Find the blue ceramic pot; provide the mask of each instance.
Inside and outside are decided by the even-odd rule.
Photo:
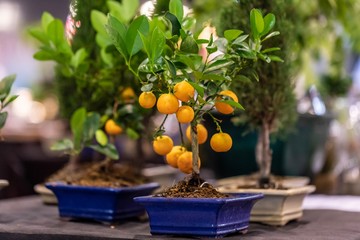
[[[235,194],[228,198],[169,198],[148,196],[140,197],[133,199],[144,206],[149,216],[151,234],[182,235],[186,236],[209,237],[221,237],[234,232],[246,232],[249,224],[250,212],[255,202],[263,197],[263,194],[260,193],[256,194]]]
[[[54,192],[57,198],[60,217],[69,218],[82,218],[105,222],[112,222],[126,218],[138,216],[145,213],[145,209],[139,204],[133,201],[134,197],[149,195],[160,186],[158,183],[152,183],[131,187],[116,188],[102,187],[93,187],[85,186],[69,185],[62,183],[47,183],[45,186]]]

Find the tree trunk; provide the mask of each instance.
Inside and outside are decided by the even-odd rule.
[[[265,121],[264,120],[261,127],[259,130],[258,138],[256,148],[256,160],[260,171],[259,186],[265,188],[269,187],[270,181],[271,164],[272,160],[272,152],[270,148],[270,125]]]
[[[197,123],[195,122],[191,122],[191,138],[192,158],[192,162],[193,172],[192,170],[193,175],[199,175],[200,171],[199,170],[199,148],[197,132]]]

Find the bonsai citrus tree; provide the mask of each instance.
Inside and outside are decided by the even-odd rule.
[[[139,100],[140,105],[145,108],[156,108],[159,113],[164,114],[164,118],[161,124],[156,128],[153,138],[153,148],[155,152],[166,157],[167,162],[172,166],[187,174],[192,174],[191,182],[200,185],[202,181],[199,176],[201,163],[199,155],[199,144],[203,144],[207,139],[207,130],[201,123],[205,114],[209,114],[217,128],[217,132],[210,139],[211,148],[217,152],[228,152],[232,146],[232,140],[229,134],[222,131],[219,119],[213,117],[212,113],[214,109],[224,114],[232,114],[235,108],[243,109],[236,95],[231,89],[233,68],[228,68],[236,63],[233,58],[237,58],[236,67],[237,74],[242,72],[257,61],[260,57],[268,62],[272,59],[277,60],[277,57],[267,56],[266,52],[259,44],[262,38],[271,37],[271,34],[267,35],[273,25],[275,16],[271,15],[271,21],[266,23],[263,36],[253,34],[251,39],[239,29],[229,29],[224,32],[224,38],[215,43],[213,37],[209,39],[200,39],[198,33],[191,32],[191,16],[184,16],[182,2],[178,0],[170,0],[169,5],[169,11],[163,15],[155,16],[150,19],[144,16],[139,16],[127,27],[117,18],[110,14],[108,18],[107,31],[118,51],[128,61],[127,65],[142,85]],[[181,140],[181,144],[174,144],[173,140],[166,134],[165,124],[170,114],[176,114]],[[141,64],[133,66],[131,61],[133,52],[140,51],[142,48],[146,54]],[[185,134],[191,143],[191,151],[186,148],[183,131],[183,124],[189,124]],[[198,54],[202,44],[205,45],[206,53],[204,58]],[[223,52],[214,57],[213,53],[217,52],[220,48]],[[261,14],[256,17],[264,21]],[[257,15],[259,10],[255,10]]]

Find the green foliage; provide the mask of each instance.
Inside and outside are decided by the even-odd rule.
[[[252,129],[259,129],[265,120],[269,123],[272,132],[282,132],[290,129],[296,117],[296,103],[293,91],[294,85],[293,81],[294,65],[292,49],[294,42],[294,28],[288,18],[286,4],[281,1],[276,1],[266,2],[258,0],[252,1],[241,0],[223,9],[222,13],[216,23],[218,31],[221,34],[223,30],[232,27],[236,27],[246,31],[251,29],[252,35],[246,44],[244,39],[235,40],[236,48],[233,48],[233,56],[232,60],[237,63],[230,71],[233,81],[233,86],[238,95],[239,99],[246,111],[241,113],[238,120]],[[253,48],[259,51],[257,58],[264,60],[259,61],[254,65],[249,65],[238,61],[238,56],[245,55],[249,57],[255,57],[247,50]],[[249,11],[251,11],[250,18],[246,18]],[[281,32],[281,36],[276,37],[279,33],[278,28]],[[242,74],[238,73],[241,69]],[[273,53],[278,52],[278,55]]]
[[[64,139],[59,141],[52,145],[51,149],[55,151],[64,151],[70,154],[76,155],[80,153],[84,147],[89,147],[103,154],[112,159],[118,159],[119,157],[116,149],[113,144],[109,143],[107,135],[103,131],[99,129],[101,127],[100,114],[92,112],[87,112],[85,108],[78,108],[73,114],[71,118],[70,125],[72,133],[72,139]],[[94,145],[94,137],[99,144],[100,145]]]
[[[8,116],[8,112],[4,111],[5,106],[6,107],[18,97],[18,95],[10,95],[10,93],[11,89],[16,77],[16,75],[9,75],[0,80],[0,130],[3,128],[6,122]]]
[[[193,86],[197,93],[197,97],[186,104],[190,106],[196,111],[196,122],[200,122],[203,115],[209,113],[214,107],[215,99],[217,99],[221,90],[229,88],[232,82],[232,77],[236,76],[235,72],[247,75],[245,66],[253,66],[260,58],[270,63],[271,59],[267,54],[279,50],[279,48],[268,49],[262,46],[262,42],[276,35],[269,32],[276,22],[273,14],[269,14],[263,17],[259,10],[253,9],[252,14],[259,13],[256,18],[262,26],[253,25],[257,28],[252,30],[250,38],[238,29],[226,29],[224,38],[214,42],[212,37],[208,39],[200,39],[197,34],[188,29],[185,22],[192,22],[192,16],[184,16],[182,3],[178,0],[170,0],[169,5],[169,12],[155,16],[147,23],[153,31],[138,31],[142,44],[143,49],[146,54],[143,59],[142,63],[133,69],[128,65],[131,71],[136,73],[142,84],[141,91],[152,91],[158,96],[164,93],[171,92],[175,84],[185,79]],[[117,17],[110,15],[108,19],[107,29],[111,38],[121,55],[129,59],[124,53],[128,42],[123,40],[128,31]],[[239,109],[244,109],[242,105],[229,98],[221,100]],[[210,59],[210,55],[219,49],[224,51],[216,57]],[[202,47],[201,43],[205,45],[206,52],[203,57],[198,54]],[[155,136],[164,132],[163,124],[156,131]],[[135,22],[142,21],[143,17],[139,16],[132,21]],[[247,79],[252,76],[239,75]],[[256,75],[254,70],[250,73]]]

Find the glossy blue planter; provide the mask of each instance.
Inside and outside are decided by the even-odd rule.
[[[57,198],[60,217],[67,218],[77,218],[90,219],[103,222],[113,222],[119,220],[144,214],[145,210],[141,205],[133,201],[133,197],[143,196],[151,194],[154,190],[158,188],[160,184],[154,183],[145,184],[133,187],[114,188],[104,187],[93,187],[85,186],[69,185],[62,183],[47,183],[46,187],[53,191]]]
[[[148,196],[140,197],[133,199],[144,206],[148,214],[150,223],[151,234],[192,236],[203,237],[214,237],[212,238],[222,237],[231,233],[240,232],[246,232],[249,224],[250,212],[255,202],[264,196],[261,193],[257,194],[235,194],[228,198],[218,198],[214,199],[206,198],[169,198]]]

